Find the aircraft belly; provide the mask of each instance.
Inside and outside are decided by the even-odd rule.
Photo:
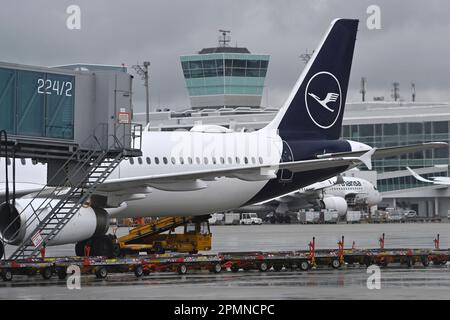
[[[127,202],[127,208],[113,217],[138,217],[161,216],[176,216],[199,215],[208,214],[228,210],[242,206],[246,202],[257,194],[267,183],[267,181],[261,181],[251,182],[227,178],[222,178],[215,181],[207,182],[208,188],[195,191],[165,191],[154,189],[145,199]]]

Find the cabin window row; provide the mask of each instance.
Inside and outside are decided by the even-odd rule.
[[[35,165],[39,163],[37,160],[23,159],[25,158],[17,159],[16,157],[16,160],[20,160],[20,163],[21,165],[25,166],[26,164],[31,162],[34,166]],[[12,165],[12,160],[11,158],[7,158],[7,165],[10,166]],[[3,162],[3,158],[0,162],[0,163]],[[16,162],[16,165],[19,164],[19,163]],[[42,162],[41,164],[43,164]]]
[[[211,164],[215,165],[219,164],[223,165],[228,164],[251,164],[255,165],[259,163],[260,164],[264,163],[262,156],[257,159],[254,157],[242,157],[244,158],[236,157],[214,157],[210,158],[206,157],[201,158],[199,157],[192,158],[192,157],[183,158],[183,157],[178,158],[172,157],[161,157],[163,158],[155,157],[154,158],[146,157],[147,158],[138,157],[136,162],[140,165],[144,165],[144,160],[146,164],[151,165],[152,163],[157,165],[162,164],[185,165],[183,164],[191,165],[195,164],[199,165],[204,164],[206,165]],[[129,158],[130,164],[134,165],[136,161],[134,158]]]

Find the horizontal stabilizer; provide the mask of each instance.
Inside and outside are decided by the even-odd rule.
[[[377,148],[373,155],[372,154],[372,159],[378,159],[395,156],[427,150],[433,149],[444,148],[448,148],[448,143],[442,142],[428,142],[430,143],[425,143],[408,145],[395,147]],[[362,155],[369,150],[363,150],[361,151],[346,152],[336,153],[330,153],[317,155],[317,158],[323,159],[321,158],[346,157],[358,157]]]

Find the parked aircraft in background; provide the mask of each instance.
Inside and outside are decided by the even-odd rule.
[[[439,177],[441,176],[436,177],[432,177],[429,179],[424,178],[408,167],[406,167],[409,172],[411,173],[414,178],[422,182],[436,184],[434,185],[450,186],[450,177]]]
[[[336,210],[340,217],[344,217],[349,206],[364,206],[371,207],[380,203],[382,199],[381,194],[373,184],[366,180],[358,178],[337,176],[308,186],[288,194],[262,203],[250,206],[246,206],[232,211],[237,212],[249,212],[272,213],[272,217],[278,221],[286,221],[290,218],[286,217],[288,213],[297,212],[302,209],[316,208]]]

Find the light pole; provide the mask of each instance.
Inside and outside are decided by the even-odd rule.
[[[136,64],[138,65],[133,65],[132,67],[136,72],[139,76],[140,75],[142,80],[144,80],[144,85],[146,92],[146,124],[148,124],[150,120],[149,117],[150,110],[149,101],[149,74],[148,69],[150,65],[150,61],[145,61],[144,60],[143,65]]]

